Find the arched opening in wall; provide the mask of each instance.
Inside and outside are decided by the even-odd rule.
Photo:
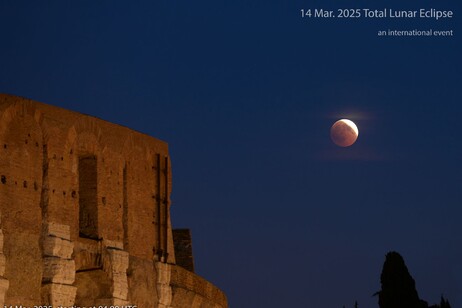
[[[97,157],[93,155],[94,156],[84,156],[79,158],[78,172],[79,174],[79,236],[81,237],[93,239],[98,239],[98,220],[97,197]]]

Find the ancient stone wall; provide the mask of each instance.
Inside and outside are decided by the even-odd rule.
[[[132,304],[141,307],[190,307],[175,304],[175,289],[167,278],[175,261],[175,257],[170,217],[171,166],[166,143],[135,131],[88,116],[9,95],[0,95],[0,305],[89,305]]]
[[[179,266],[174,265],[170,265],[170,284],[172,288],[172,307],[211,308],[222,308],[227,307],[227,299],[223,292],[206,280]]]

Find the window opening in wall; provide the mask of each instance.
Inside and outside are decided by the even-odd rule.
[[[79,164],[78,168],[79,176],[79,235],[86,238],[97,239],[98,237],[98,226],[97,193],[97,160],[96,156],[79,157]]]

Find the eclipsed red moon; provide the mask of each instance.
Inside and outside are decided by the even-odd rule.
[[[337,145],[341,147],[347,147],[353,145],[356,141],[358,137],[359,133],[358,129],[354,122],[350,120],[346,119],[341,119],[334,123],[331,128],[330,132],[332,141]]]

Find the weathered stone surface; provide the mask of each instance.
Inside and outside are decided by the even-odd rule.
[[[132,304],[128,301],[117,298],[114,298],[113,301],[112,305],[121,307],[122,306],[128,306]]]
[[[129,268],[127,272],[127,275],[129,283],[129,296],[130,304],[135,304],[139,307],[156,307],[158,302],[156,282],[156,272],[154,264],[151,260],[142,259],[132,256],[130,256]]]
[[[6,263],[6,259],[3,253],[0,253],[0,276],[4,276],[5,275]]]
[[[46,229],[46,233],[47,235],[57,237],[63,239],[70,240],[70,226],[68,225],[60,224],[52,222],[51,222],[47,224]]]
[[[89,306],[93,306],[98,299],[108,299],[112,298],[112,294],[111,289],[113,284],[107,273],[100,269],[95,270],[90,270],[81,272],[77,272],[74,285],[77,287],[77,291],[75,305],[80,307]]]
[[[203,297],[200,295],[191,291],[181,288],[173,287],[173,298],[171,306],[174,307],[202,308],[221,308],[226,307],[219,304],[213,301]]]
[[[98,242],[94,241],[88,241],[82,242],[77,240],[74,244],[74,258],[76,271],[88,270],[101,268],[102,264],[101,251],[101,246]]]
[[[129,264],[129,254],[125,251],[114,249],[105,249],[104,254],[103,264],[103,268],[108,274],[108,275],[112,281],[112,296],[119,299],[126,300],[128,295],[128,288],[127,271]]]
[[[166,263],[156,262],[155,265],[156,266],[157,282],[159,284],[167,284],[167,286],[170,282],[171,273],[170,270],[170,266]]]
[[[44,267],[42,281],[45,282],[50,282],[62,284],[73,284],[75,279],[75,265],[73,260],[68,260],[52,257],[45,257],[44,260]]]
[[[103,263],[103,269],[109,273],[123,273],[125,274],[128,268],[129,262],[129,254],[125,251],[111,249],[107,249],[105,253],[105,257]]]
[[[113,278],[112,276],[113,282],[112,293],[113,297],[124,300],[126,300],[128,295],[128,284],[127,277],[125,273],[113,273]]]
[[[49,236],[44,239],[43,244],[43,255],[51,257],[58,257],[66,259],[70,259],[72,255],[74,246],[72,242],[61,238],[52,236]]]
[[[114,248],[120,250],[124,250],[123,243],[124,242],[118,241],[103,239],[103,246],[107,248]]]
[[[94,305],[98,307],[102,306],[102,307],[106,306],[108,307],[112,305],[113,305],[113,299],[111,298],[102,298],[94,300],[94,302],[88,304],[93,306]]]
[[[170,265],[171,271],[170,284],[173,290],[173,297],[172,306],[177,307],[183,307],[183,303],[186,297],[190,299],[196,295],[202,297],[207,304],[201,305],[201,307],[228,307],[227,298],[223,292],[212,284],[201,277],[179,266],[174,265]],[[189,307],[193,302],[188,302]]]
[[[85,301],[80,304],[80,307],[108,307],[108,308],[116,306],[120,307],[125,306],[132,306],[135,304],[131,304],[129,301],[116,298],[101,298],[97,299],[88,301]]]
[[[5,300],[5,304],[10,305],[15,305],[32,306],[41,300],[41,289],[43,265],[42,257],[42,253],[39,246],[40,240],[40,233],[35,234],[23,233],[24,232],[10,233],[5,231],[5,236],[4,253],[6,260],[6,267],[4,277],[8,279],[9,283],[8,291]],[[5,224],[6,220],[4,217],[3,221]]]
[[[0,307],[3,307],[5,302],[5,296],[7,291],[9,287],[9,282],[8,280],[4,278],[0,278]]]
[[[153,264],[156,254],[162,262],[175,264],[175,256],[170,217],[171,167],[167,143],[121,126],[92,117],[18,97],[0,94],[0,167],[2,178],[0,185],[0,271],[8,280],[0,280],[0,297],[5,296],[1,291],[1,285],[10,284],[4,303],[8,305],[34,306],[41,303],[43,296],[53,295],[52,302],[67,301],[76,290],[76,302],[93,305],[98,301],[129,303],[139,308],[168,307],[172,299],[172,284],[169,267]],[[188,280],[179,280],[175,286],[182,283],[189,284]],[[214,296],[202,296],[208,300]],[[85,221],[91,228],[85,228]]]
[[[100,306],[104,307],[107,306],[108,308],[112,306],[119,306],[117,307],[127,306],[131,305],[128,301],[116,298],[110,298],[106,299],[97,299],[92,303],[88,305],[93,306],[100,307]]]
[[[70,307],[74,305],[77,288],[73,286],[53,283],[43,285],[42,290],[42,304],[47,305],[51,305],[55,307],[63,306],[64,307]]]
[[[156,262],[157,285],[158,301],[159,307],[169,307],[172,301],[172,289],[170,285],[170,267],[167,263]]]

